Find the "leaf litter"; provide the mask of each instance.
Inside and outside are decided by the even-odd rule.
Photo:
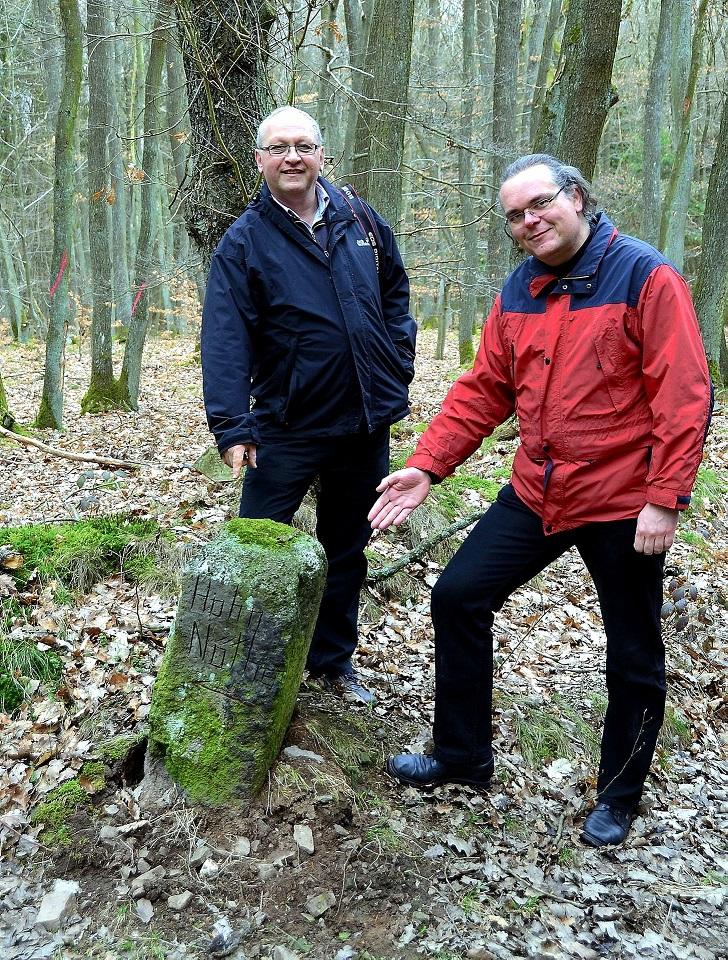
[[[434,678],[429,593],[445,558],[423,555],[410,564],[396,589],[375,583],[364,598],[357,668],[378,697],[372,710],[347,707],[309,682],[303,685],[285,753],[271,771],[268,788],[250,811],[229,813],[188,807],[179,796],[150,816],[140,805],[144,730],[154,680],[176,605],[174,591],[131,583],[120,573],[95,584],[87,594],[60,602],[57,585],[31,581],[20,588],[0,557],[0,597],[22,602],[22,613],[2,628],[10,639],[62,657],[62,675],[55,689],[40,680],[29,683],[21,707],[0,717],[0,903],[0,953],[12,960],[30,958],[188,957],[439,958],[583,957],[726,958],[728,780],[725,678],[728,630],[728,524],[724,505],[728,434],[725,413],[717,410],[706,450],[706,478],[667,562],[664,620],[669,682],[668,714],[640,813],[625,847],[601,852],[582,847],[578,830],[593,798],[600,727],[606,702],[603,678],[604,641],[594,590],[576,555],[568,554],[515,594],[496,622],[495,739],[498,773],[488,794],[451,786],[425,794],[395,786],[381,771],[386,753],[429,746]],[[90,370],[85,351],[67,357],[66,430],[42,434],[49,445],[144,463],[138,471],[103,471],[1,440],[0,526],[58,522],[121,512],[156,519],[189,552],[236,510],[237,484],[203,477],[192,465],[209,448],[193,337],[168,337],[148,342],[139,412],[78,415]],[[393,453],[403,455],[436,409],[453,373],[453,360],[435,361],[432,334],[423,332],[410,419],[396,432]],[[0,351],[9,404],[18,422],[31,422],[39,404],[44,360],[39,345],[6,345]],[[46,843],[47,826],[33,814],[60,785],[79,784],[84,798],[66,824],[72,842],[60,847]],[[463,469],[476,477],[504,482],[517,440],[487,442]],[[59,931],[37,926],[38,908],[58,878],[74,880],[80,886]],[[372,565],[392,562],[412,547],[402,533],[374,537]],[[467,489],[461,515],[488,506],[478,491]]]

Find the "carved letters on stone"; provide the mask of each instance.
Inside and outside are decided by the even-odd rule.
[[[270,661],[270,643],[260,643],[263,634],[270,635],[271,628],[258,601],[251,597],[243,600],[238,587],[230,594],[230,588],[207,577],[197,575],[182,602],[188,611],[187,653],[190,658],[215,669],[234,668],[235,677],[251,681],[266,681],[275,678],[278,665]],[[266,654],[266,662],[261,662],[260,654]]]

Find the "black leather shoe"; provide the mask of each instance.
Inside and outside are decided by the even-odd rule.
[[[615,808],[604,802],[599,802],[588,816],[585,821],[581,836],[582,842],[593,847],[598,847],[621,844],[627,836],[634,818],[633,813]]]
[[[445,783],[455,783],[484,788],[488,786],[494,771],[494,762],[492,758],[486,763],[464,767],[442,763],[429,754],[401,754],[387,758],[386,771],[401,783],[423,789],[430,789]]]

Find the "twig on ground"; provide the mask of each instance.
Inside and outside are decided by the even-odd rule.
[[[457,532],[471,525],[483,517],[486,511],[478,511],[467,516],[438,531],[424,540],[414,548],[393,563],[371,571],[367,578],[369,584],[379,583],[402,570],[410,563],[427,554],[431,549]]]
[[[139,469],[143,464],[138,462],[122,460],[106,456],[99,456],[91,454],[85,454],[75,453],[49,446],[40,441],[14,433],[4,427],[0,426],[0,435],[6,436],[20,444],[36,448],[47,454],[75,461],[92,463],[129,469]]]

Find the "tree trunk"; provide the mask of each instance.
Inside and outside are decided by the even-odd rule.
[[[547,94],[536,140],[535,151],[551,153],[563,161],[577,166],[587,179],[592,177],[602,132],[608,111],[617,99],[611,80],[614,57],[619,33],[621,0],[571,0],[565,27],[557,78]]]
[[[673,56],[673,68],[677,69],[679,63],[689,62],[689,70],[686,82],[682,89],[681,107],[676,125],[677,145],[673,166],[664,201],[660,227],[660,249],[681,269],[683,264],[685,229],[692,177],[694,155],[693,120],[693,109],[696,85],[701,63],[706,22],[707,0],[700,0],[689,55],[682,38],[690,39],[690,0],[687,0],[687,8],[682,8],[685,12],[677,48],[679,54]]]
[[[37,427],[62,428],[65,346],[66,330],[69,314],[69,260],[73,237],[73,197],[75,185],[74,166],[74,145],[83,63],[81,27],[77,0],[60,0],[60,12],[64,39],[65,59],[63,88],[58,111],[55,144],[55,167],[53,229],[54,239],[49,293],[50,299],[50,316],[46,347],[45,375],[40,407],[36,420]]]
[[[694,301],[700,324],[709,365],[713,376],[724,383],[728,383],[728,352],[726,348],[725,325],[728,320],[728,233],[725,227],[728,217],[728,192],[725,187],[728,180],[728,96],[724,96],[723,108],[715,155],[709,181],[703,222],[701,258],[693,291]]]
[[[515,159],[516,150],[513,143],[513,132],[517,127],[516,116],[519,30],[521,11],[521,0],[498,0],[493,88],[493,141],[491,163],[491,173],[494,192],[493,201],[497,201],[497,192],[502,173],[510,160]],[[500,285],[507,272],[509,242],[503,231],[502,218],[492,213],[489,219],[488,253],[489,257],[489,275],[497,289]]]
[[[112,120],[113,134],[108,146],[113,200],[111,205],[113,290],[114,319],[117,326],[127,327],[131,319],[132,297],[129,264],[129,252],[131,245],[128,234],[129,230],[130,191],[125,173],[125,141],[120,131],[127,129],[127,120],[120,105],[119,84],[124,68],[120,41],[114,40],[113,45],[115,66],[112,86],[109,92],[112,99]]]
[[[661,178],[661,144],[662,114],[666,90],[669,62],[670,23],[672,12],[673,0],[661,0],[659,24],[654,53],[651,66],[649,84],[645,102],[643,131],[643,135],[642,232],[642,239],[656,246],[659,241],[659,229],[661,194],[660,184]]]
[[[461,146],[458,150],[458,177],[460,184],[460,206],[464,248],[463,269],[460,285],[460,315],[458,328],[459,358],[461,365],[470,365],[474,360],[473,336],[476,312],[476,286],[478,274],[478,243],[473,190],[473,155],[470,148],[473,130],[473,115],[475,92],[475,0],[463,0],[462,39]]]
[[[375,0],[374,9],[367,47],[361,106],[356,128],[355,151],[352,179],[357,188],[394,228],[401,221],[402,179],[401,167],[404,148],[404,132],[407,112],[414,10],[414,0]]]
[[[162,72],[165,60],[166,32],[168,13],[166,0],[160,0],[153,29],[145,85],[144,135],[142,163],[145,178],[139,186],[142,191],[140,230],[136,253],[133,314],[129,325],[120,380],[122,401],[134,410],[138,409],[138,401],[142,356],[149,323],[150,286],[154,281],[154,251],[157,238],[155,228],[158,224],[157,208],[159,203],[158,182],[160,174],[160,146],[159,142],[161,119],[159,104]]]
[[[234,0],[224,0],[212,6],[204,0],[175,0],[189,94],[191,131],[189,168],[184,197],[188,230],[201,255],[205,274],[217,243],[230,225],[244,210],[259,179],[253,153],[257,126],[269,109],[270,104],[265,75],[269,31],[274,21],[274,9],[268,6],[240,5]]]
[[[360,0],[344,0],[344,12],[350,68],[350,85],[351,91],[346,112],[346,129],[342,160],[342,177],[349,179],[354,166],[355,142],[359,112],[362,107],[361,99],[364,65],[366,53],[369,22]]]
[[[1,264],[0,275],[3,279],[6,286],[5,303],[14,341],[21,342],[23,333],[23,307],[12,252],[6,231],[5,217],[0,217],[0,250]]]
[[[530,111],[529,122],[529,143],[534,145],[541,119],[543,103],[545,96],[548,73],[553,57],[554,42],[561,15],[561,8],[562,0],[551,0],[546,28],[544,32],[542,51],[539,60],[533,90],[533,100]]]
[[[91,376],[88,389],[81,402],[81,413],[100,412],[118,407],[118,385],[114,378],[112,352],[112,269],[110,253],[110,215],[111,177],[108,146],[111,133],[112,106],[110,96],[113,85],[113,50],[109,41],[110,29],[110,13],[107,0],[89,0],[87,21],[89,102],[88,115],[88,175],[89,197],[88,205],[92,310]]]

